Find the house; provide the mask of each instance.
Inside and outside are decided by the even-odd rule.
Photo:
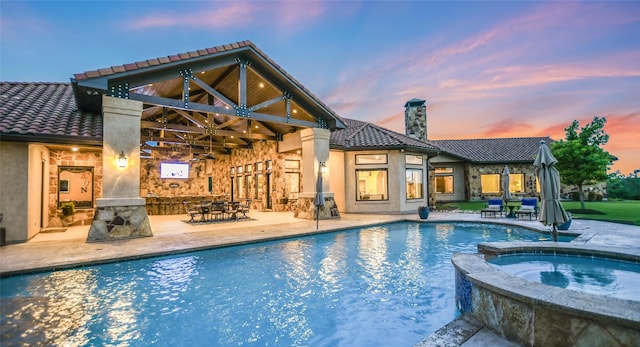
[[[0,173],[0,211],[4,217],[2,223],[8,243],[25,242],[43,230],[74,225],[90,225],[88,241],[153,236],[148,214],[182,214],[181,203],[188,199],[216,199],[249,200],[252,208],[267,211],[293,210],[298,218],[339,218],[340,212],[391,213],[414,213],[418,206],[428,205],[428,162],[439,150],[431,144],[367,123],[340,117],[248,40],[227,45],[74,74],[70,83],[0,83],[0,153],[3,163]],[[312,202],[319,191],[319,181],[326,205],[317,210]],[[71,217],[62,212],[62,205],[74,202],[76,211]]]
[[[441,153],[430,161],[434,169],[435,191],[436,199],[441,202],[454,201],[484,200],[492,196],[501,196],[501,175],[507,165],[510,175],[510,192],[514,198],[529,196],[535,196],[539,191],[533,163],[542,139],[549,145],[553,140],[548,137],[524,137],[522,138],[496,138],[474,139],[444,140],[433,140],[429,142],[441,149]]]

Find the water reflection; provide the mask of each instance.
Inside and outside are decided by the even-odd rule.
[[[436,240],[443,243],[443,244],[447,244],[451,234],[453,234],[454,229],[454,225],[452,224],[437,224],[435,225],[436,235]]]
[[[407,230],[406,249],[403,253],[399,265],[399,269],[401,276],[401,280],[406,290],[411,292],[411,295],[416,295],[422,288],[426,281],[423,275],[424,269],[422,255],[422,234],[419,225],[415,224],[416,225],[409,225]]]
[[[346,259],[347,255],[345,241],[345,234],[338,234],[330,245],[325,248],[326,254],[321,261],[320,266],[321,266],[319,274],[324,283],[325,292],[329,292],[340,291],[343,287],[339,280],[345,277],[346,265]]]
[[[365,272],[369,286],[369,291],[375,293],[381,291],[385,291],[385,283],[384,279],[389,270],[386,265],[387,255],[387,246],[386,242],[388,234],[388,228],[384,227],[374,227],[363,229],[359,234],[359,240],[358,255],[361,265]]]
[[[30,345],[87,345],[92,335],[86,326],[92,319],[97,299],[94,295],[96,287],[96,277],[94,272],[89,270],[72,270],[74,271],[55,272],[43,277],[33,277],[26,285],[21,294],[25,296],[2,301],[2,338],[3,344]]]

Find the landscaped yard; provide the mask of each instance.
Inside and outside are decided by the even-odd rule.
[[[629,224],[640,225],[640,200],[611,200],[609,201],[585,202],[586,211],[580,211],[580,203],[577,201],[563,201],[562,203],[565,209],[571,212],[574,218],[583,219],[588,219],[606,221]],[[457,207],[461,210],[469,210],[478,211],[486,206],[486,201],[476,201],[472,202],[463,202],[447,203],[446,206]],[[438,204],[439,207],[443,206]]]

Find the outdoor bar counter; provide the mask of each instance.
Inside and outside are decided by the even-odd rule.
[[[225,200],[225,196],[211,195],[205,196],[183,196],[161,197],[146,197],[146,208],[148,215],[170,215],[185,214],[186,212],[184,205],[184,201],[191,205],[192,204],[197,204],[206,201]]]

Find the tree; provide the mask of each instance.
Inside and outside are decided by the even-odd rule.
[[[579,196],[582,209],[585,209],[583,186],[586,184],[590,184],[607,180],[607,172],[615,157],[610,154],[601,147],[608,142],[609,137],[603,130],[607,118],[595,116],[592,122],[582,127],[578,133],[579,122],[575,119],[570,126],[564,129],[566,136],[566,140],[560,140],[551,144],[551,151],[558,161],[556,167],[560,173],[562,184],[576,185],[579,190]]]
[[[640,177],[638,174],[640,173],[640,169],[639,169],[625,177],[618,171],[610,174],[607,183],[608,198],[631,200],[640,200]]]

